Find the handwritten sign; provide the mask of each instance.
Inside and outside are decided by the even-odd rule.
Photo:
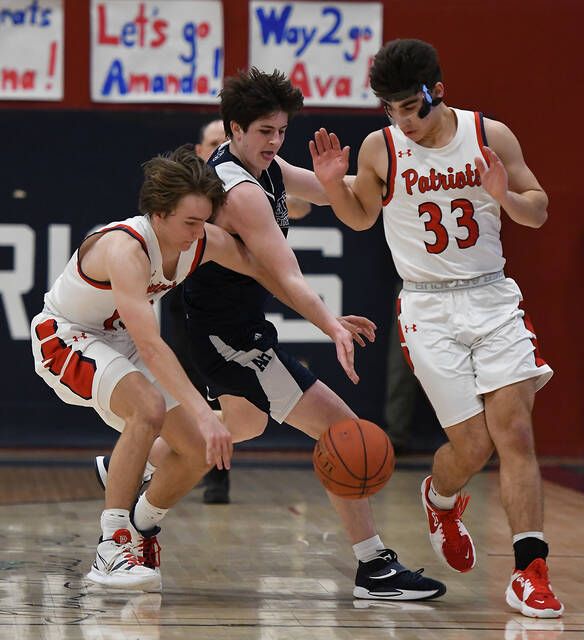
[[[92,0],[91,11],[92,40],[91,59],[91,97],[94,102],[165,102],[216,103],[223,79],[223,25],[222,6],[220,0]]]
[[[372,58],[380,47],[382,40],[382,3],[335,2],[331,3],[307,2],[262,2],[254,0],[250,2],[250,64],[268,72],[275,68],[287,74],[293,84],[302,90],[306,105],[349,107],[376,107],[379,103],[369,88],[368,73]]]
[[[63,13],[62,0],[0,0],[0,100],[49,100],[56,101],[63,99]]]

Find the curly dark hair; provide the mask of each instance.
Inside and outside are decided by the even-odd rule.
[[[221,113],[225,131],[228,136],[232,135],[230,122],[235,121],[246,131],[251,123],[264,116],[280,111],[287,113],[290,119],[303,107],[303,96],[301,91],[293,86],[288,78],[282,72],[275,70],[270,75],[253,67],[247,72],[239,71],[237,75],[226,78],[220,95],[221,101]]]
[[[159,214],[164,218],[173,211],[182,197],[191,194],[205,196],[211,201],[213,213],[225,202],[226,196],[222,181],[216,174],[214,169],[197,156],[193,144],[185,144],[170,152],[154,157],[142,165],[144,172],[144,179],[139,196],[139,211],[146,215]]]
[[[404,99],[418,92],[424,83],[430,91],[442,77],[437,51],[431,44],[417,39],[396,39],[386,43],[377,53],[374,58],[369,75],[371,86],[376,96],[386,102]]]

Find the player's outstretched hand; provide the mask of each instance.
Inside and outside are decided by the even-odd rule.
[[[231,458],[233,453],[233,446],[231,434],[215,414],[209,409],[208,413],[198,422],[199,429],[206,443],[206,462],[215,466],[219,469],[230,469]]]
[[[325,128],[321,128],[315,132],[314,140],[309,140],[309,148],[313,163],[314,172],[321,183],[324,185],[342,180],[348,170],[350,146],[341,147],[340,142],[335,133],[329,133]]]
[[[494,198],[500,203],[508,193],[508,174],[502,162],[495,152],[489,146],[483,147],[486,158],[486,164],[483,158],[475,157],[475,163],[478,170],[483,188]]]
[[[331,336],[336,345],[337,358],[350,380],[356,385],[359,381],[359,377],[356,372],[354,366],[354,353],[353,336],[351,332],[343,327],[343,325],[339,322],[338,328]]]
[[[377,328],[373,322],[367,318],[353,315],[349,315],[347,316],[342,316],[337,318],[338,320],[344,328],[351,332],[354,341],[358,343],[361,347],[365,347],[367,345],[361,336],[365,336],[369,342],[373,343],[376,337],[375,332]]]

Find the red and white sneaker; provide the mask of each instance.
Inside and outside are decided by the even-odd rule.
[[[429,536],[433,549],[440,559],[451,568],[458,572],[466,572],[472,569],[476,562],[474,545],[471,536],[460,519],[471,497],[458,495],[453,509],[443,510],[436,507],[431,503],[428,496],[432,477],[428,475],[421,484],[422,502],[426,512],[430,531]]]
[[[136,555],[132,539],[132,535],[128,529],[117,529],[111,538],[105,539],[101,538],[97,548],[95,561],[86,577],[91,581],[107,588],[152,591],[160,591],[160,575],[152,568],[145,566],[143,557]]]
[[[561,616],[564,610],[564,605],[555,597],[548,579],[548,570],[546,562],[540,557],[531,562],[525,570],[515,570],[506,591],[506,601],[509,606],[519,611],[524,615],[529,617],[554,618]]]

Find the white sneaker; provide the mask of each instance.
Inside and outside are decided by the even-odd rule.
[[[160,575],[153,569],[144,566],[144,559],[135,554],[131,533],[128,529],[118,529],[110,539],[100,540],[97,549],[95,561],[86,577],[91,581],[100,585],[114,589],[123,589],[149,591],[158,591],[161,587]]]
[[[96,456],[94,460],[94,469],[96,477],[101,487],[105,490],[106,486],[110,460],[111,456],[109,455],[105,455],[103,456]],[[145,470],[143,474],[142,483],[139,493],[141,493],[144,485],[152,479],[153,473],[149,473]]]

